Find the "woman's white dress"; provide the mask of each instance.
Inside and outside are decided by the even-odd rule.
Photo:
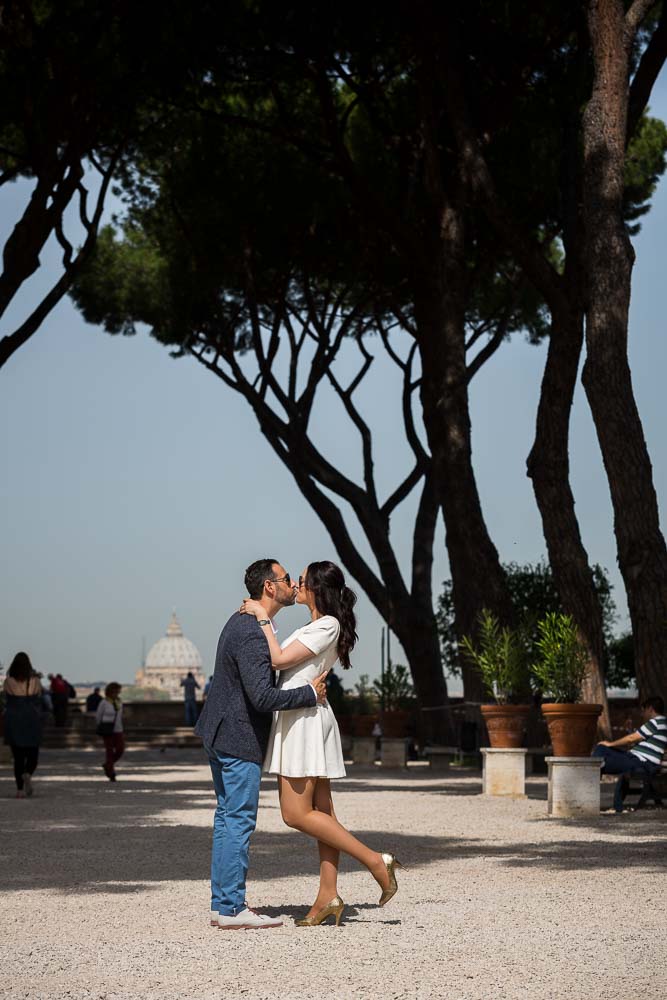
[[[345,772],[339,729],[332,709],[327,703],[308,708],[275,712],[264,764],[264,771],[291,777],[315,776],[333,778],[345,777]],[[326,615],[296,630],[281,643],[282,649],[297,639],[312,652],[312,656],[295,667],[278,671],[278,687],[287,690],[302,686],[333,666],[337,660],[337,645],[340,628],[338,620],[334,616]]]

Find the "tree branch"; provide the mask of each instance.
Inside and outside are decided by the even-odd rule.
[[[94,216],[83,245],[76,256],[66,268],[63,274],[26,320],[11,334],[7,335],[0,340],[0,367],[34,334],[51,311],[69,290],[94,248],[100,221],[111,178],[121,152],[120,147],[112,160],[100,187]],[[58,215],[56,223],[61,224],[62,215]]]
[[[429,469],[426,474],[418,508],[413,535],[411,595],[423,605],[432,608],[432,583],[433,543],[439,508],[434,482],[433,470]]]
[[[412,396],[420,384],[420,380],[412,382],[412,367],[417,347],[416,343],[411,346],[404,374],[404,380],[402,398],[402,408],[406,437],[418,464],[425,470],[430,466],[431,458],[422,445],[416,430],[412,405]]]
[[[359,371],[348,388],[343,390],[330,367],[326,371],[330,383],[339,397],[349,417],[359,432],[362,442],[362,453],[365,485],[367,493],[372,503],[377,507],[377,498],[374,480],[374,466],[372,450],[372,437],[368,425],[361,416],[352,399],[353,392],[369,369],[373,359],[371,355],[367,354]]]
[[[387,499],[380,509],[381,515],[388,520],[393,512],[407,497],[418,483],[423,479],[425,470],[423,464],[416,464],[408,475],[399,485],[396,489]]]
[[[628,144],[636,132],[643,114],[647,106],[654,85],[667,57],[667,3],[663,2],[659,22],[641,58],[630,87],[628,107],[628,117],[626,138]]]
[[[386,618],[389,614],[389,603],[386,589],[382,582],[371,570],[352,541],[339,508],[329,499],[314,480],[320,471],[312,460],[317,453],[301,429],[281,420],[253,388],[237,366],[233,378],[205,357],[202,352],[191,349],[190,353],[208,369],[218,376],[231,388],[243,395],[252,407],[258,420],[262,433],[285,466],[289,469],[302,493],[324,523],[346,568],[359,582],[381,615]],[[339,473],[326,486],[347,500],[346,479]],[[351,505],[359,517],[362,493]],[[400,590],[400,573],[393,585]],[[362,527],[369,516],[362,511]]]
[[[17,167],[10,168],[4,171],[0,175],[0,186],[12,181],[20,174],[20,169],[17,165]]]
[[[71,264],[72,258],[74,253],[72,245],[65,235],[62,226],[62,216],[57,219],[55,226],[55,232],[56,238],[63,250],[63,257],[62,262],[66,270]]]
[[[467,366],[467,376],[466,381],[469,383],[482,366],[485,364],[501,345],[506,336],[509,323],[509,316],[506,321],[499,323],[494,333],[489,339],[487,343]]]
[[[632,41],[641,24],[651,9],[656,4],[656,0],[634,0],[625,15],[625,22],[626,28],[630,34]]]

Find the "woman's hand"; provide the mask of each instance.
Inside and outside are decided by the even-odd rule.
[[[240,614],[252,614],[258,619],[268,617],[266,610],[259,601],[251,599],[244,599],[239,610]]]

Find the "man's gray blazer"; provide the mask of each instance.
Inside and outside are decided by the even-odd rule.
[[[194,731],[200,737],[206,750],[262,764],[268,743],[273,711],[315,706],[316,702],[315,690],[308,684],[291,690],[283,691],[273,686],[273,673],[267,641],[253,614],[242,615],[237,612],[231,617],[222,630],[217,649],[213,681]]]

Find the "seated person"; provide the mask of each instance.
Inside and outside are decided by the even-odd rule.
[[[641,705],[644,722],[639,730],[613,741],[601,741],[593,750],[592,755],[601,758],[604,762],[601,772],[607,774],[623,775],[635,772],[650,777],[659,771],[667,746],[667,719],[664,713],[664,702],[660,696],[653,696],[646,699]],[[614,807],[617,812],[622,811],[623,792],[622,783],[618,782],[614,798]]]

